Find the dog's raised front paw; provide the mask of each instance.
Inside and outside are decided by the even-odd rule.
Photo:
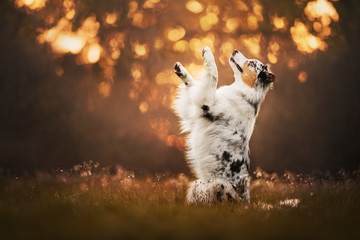
[[[214,57],[212,53],[210,48],[207,45],[202,51],[202,55],[204,59],[206,65],[208,65],[214,63]]]
[[[184,69],[180,62],[176,62],[174,66],[175,74],[181,78],[185,77],[186,73],[184,70]]]

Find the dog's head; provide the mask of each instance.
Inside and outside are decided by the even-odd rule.
[[[234,72],[235,78],[239,78],[248,86],[255,89],[260,88],[262,89],[267,88],[271,85],[270,84],[276,80],[275,75],[269,70],[267,65],[265,65],[259,61],[254,59],[247,59],[242,53],[237,50],[234,50],[229,60],[230,65]]]

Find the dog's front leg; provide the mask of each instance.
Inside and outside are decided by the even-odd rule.
[[[217,89],[218,76],[218,72],[214,57],[209,47],[205,47],[202,52],[202,55],[204,59],[205,73],[204,79],[202,79],[202,80],[199,87],[198,98],[198,104],[201,106],[209,106],[213,105],[215,98],[215,93]]]
[[[184,83],[186,86],[190,87],[194,85],[194,80],[193,78],[185,68],[184,68],[180,62],[176,62],[174,67],[175,73]]]

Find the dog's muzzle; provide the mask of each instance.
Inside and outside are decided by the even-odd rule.
[[[270,83],[271,82],[275,82],[276,80],[276,76],[273,74],[269,72],[268,72],[263,71],[259,73],[258,78],[264,82]]]

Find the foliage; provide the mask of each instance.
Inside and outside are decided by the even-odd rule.
[[[162,176],[135,178],[133,174],[119,167],[114,171],[104,168],[91,176],[81,177],[81,169],[70,171],[58,171],[52,174],[38,173],[34,177],[1,177],[0,223],[3,239],[158,239],[232,239],[236,238],[253,239],[334,239],[338,238],[347,239],[355,238],[360,214],[360,193],[359,170],[350,175],[342,170],[336,175],[325,174],[308,176],[296,175],[288,172],[279,178],[277,174],[268,174],[258,169],[252,182],[252,203],[219,202],[211,205],[198,205],[188,206],[184,201],[189,178],[181,174],[175,177]]]

